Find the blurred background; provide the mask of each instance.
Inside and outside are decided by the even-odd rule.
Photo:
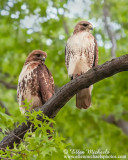
[[[99,1],[91,0],[42,0],[1,0],[0,3],[0,107],[0,122],[3,129],[9,127],[11,122],[11,117],[17,117],[18,120],[17,114],[19,110],[16,97],[16,88],[18,81],[18,77],[28,54],[33,50],[37,49],[44,50],[48,55],[46,60],[46,64],[52,73],[53,75],[56,86],[60,87],[70,81],[68,77],[65,65],[65,45],[68,38],[72,33],[76,23],[82,20],[86,20],[92,23],[94,27],[92,34],[96,37],[98,43],[99,53],[99,64],[102,64],[107,61],[125,54],[127,54],[128,46],[128,0],[97,0]],[[75,106],[75,97],[70,100],[60,111],[55,118],[56,124],[55,128],[58,133],[65,138],[65,143],[70,144],[68,149],[80,149],[84,151],[87,149],[94,149],[109,150],[111,154],[118,155],[128,155],[128,107],[128,75],[127,71],[101,81],[94,85],[92,96],[92,107],[87,110],[78,110]],[[2,111],[11,116],[3,123]],[[0,134],[0,139],[4,138],[2,134]]]

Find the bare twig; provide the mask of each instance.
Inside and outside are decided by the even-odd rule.
[[[0,83],[6,87],[6,88],[11,89],[17,89],[17,86],[10,83],[8,83],[2,80],[0,80]]]
[[[116,57],[116,49],[117,47],[116,42],[116,38],[113,31],[112,31],[111,27],[108,22],[108,17],[110,17],[109,14],[109,10],[106,0],[104,0],[104,5],[103,10],[104,20],[105,26],[108,36],[111,41],[112,45],[111,52],[111,57],[114,58]]]
[[[15,159],[8,158],[0,157],[0,159],[7,160],[13,160]]]
[[[0,100],[0,106],[5,109],[5,113],[8,115],[10,115],[10,114],[7,109],[3,102]]]
[[[64,30],[67,36],[69,37],[70,36],[68,27],[65,19],[63,15],[62,19],[63,17],[63,24]]]
[[[128,54],[118,58],[112,59],[113,60],[107,62],[102,65],[95,67],[94,67],[84,74],[71,81],[62,87],[58,92],[54,94],[52,98],[47,101],[44,105],[35,109],[37,112],[37,110],[41,110],[44,114],[51,118],[54,118],[60,109],[81,89],[86,88],[93,84],[97,82],[113,75],[120,72],[124,71],[128,71]],[[6,148],[7,144],[10,148],[13,148],[13,143],[20,143],[20,142],[19,138],[15,137],[17,136],[21,138],[22,139],[23,138],[25,133],[24,131],[28,130],[30,128],[31,124],[32,123],[28,122],[27,125],[24,123],[15,129],[7,136],[0,142],[0,148]],[[38,120],[42,120],[42,116],[38,116]],[[16,136],[14,136],[15,133]]]
[[[104,116],[103,115],[102,119],[107,122],[115,125],[122,129],[125,134],[128,135],[128,122],[122,119],[116,120],[114,115],[109,115],[108,117]]]

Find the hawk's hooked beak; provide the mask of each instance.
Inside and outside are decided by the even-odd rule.
[[[45,62],[45,59],[47,58],[43,57],[38,58],[43,62]]]
[[[44,63],[46,58],[44,57],[43,57],[42,60]]]
[[[89,26],[90,30],[93,30],[93,26],[91,25]]]

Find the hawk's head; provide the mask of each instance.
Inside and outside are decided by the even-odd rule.
[[[39,50],[35,50],[33,51],[29,54],[27,58],[26,63],[33,61],[39,61],[43,63],[44,63],[47,56],[47,53],[43,51]]]
[[[93,28],[93,27],[91,23],[86,21],[80,21],[80,22],[76,24],[75,28],[73,33],[77,33],[83,31],[91,32],[89,31],[94,29]]]

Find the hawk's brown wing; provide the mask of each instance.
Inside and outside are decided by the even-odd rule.
[[[43,105],[47,100],[48,102],[48,99],[52,97],[54,93],[54,81],[52,76],[50,72],[47,67],[43,64],[44,65],[39,65],[37,68],[37,78],[39,86],[39,93],[42,100]]]
[[[95,47],[94,52],[94,61],[93,66],[97,66],[98,64],[98,48],[96,39],[94,38]]]

